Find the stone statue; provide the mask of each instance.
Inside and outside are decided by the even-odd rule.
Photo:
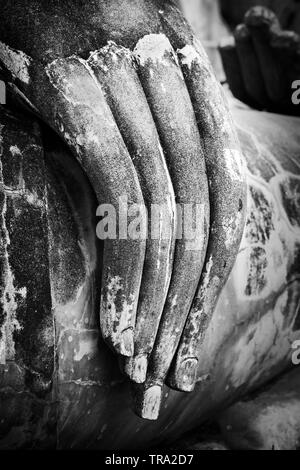
[[[228,40],[220,49],[228,83],[233,94],[237,98],[248,104],[253,108],[283,114],[299,116],[299,93],[300,83],[299,79],[300,73],[300,37],[297,32],[300,28],[300,7],[299,2],[290,2],[293,6],[292,11],[288,8],[289,13],[288,18],[298,18],[298,23],[287,26],[295,29],[286,29],[285,23],[289,23],[281,15],[277,16],[273,11],[261,6],[256,6],[247,11],[243,20],[234,30],[234,41]],[[289,6],[282,2],[276,6]]]
[[[0,316],[0,447],[120,448],[145,447],[180,434],[292,365],[293,345],[299,338],[299,146],[298,119],[259,113],[246,109],[235,109],[232,114],[200,43],[195,39],[188,25],[172,1],[144,0],[124,0],[22,1],[1,0],[0,51],[1,76],[7,85],[9,103],[0,110],[1,305]],[[163,218],[168,221],[169,234],[152,239],[97,239],[96,230],[100,204],[118,205],[124,194],[130,204],[164,206]],[[194,240],[176,236],[180,209],[190,204],[201,207],[201,221]]]

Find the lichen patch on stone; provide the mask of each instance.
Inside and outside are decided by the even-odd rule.
[[[21,327],[17,319],[16,313],[18,306],[17,298],[19,296],[24,299],[27,293],[26,288],[16,289],[14,285],[14,276],[9,261],[8,248],[10,243],[10,239],[6,223],[7,196],[3,193],[2,194],[3,202],[0,217],[0,227],[2,236],[1,243],[1,250],[0,254],[1,260],[1,270],[0,274],[1,278],[2,291],[0,300],[1,310],[3,313],[4,321],[1,326],[0,347],[0,364],[6,364],[6,362],[15,358],[15,354],[14,331],[20,331]],[[0,174],[2,180],[2,171],[1,160],[0,163]]]
[[[173,49],[168,39],[165,35],[161,34],[149,34],[140,39],[137,44],[134,50],[135,56],[142,67],[149,61],[154,64],[161,63],[168,66],[169,64],[168,60],[164,60],[166,53],[169,57],[171,55],[177,64],[177,59]]]
[[[12,49],[5,44],[0,41],[0,59],[1,61],[7,69],[15,78],[28,85],[30,81],[29,68],[31,64],[31,58],[21,51]]]

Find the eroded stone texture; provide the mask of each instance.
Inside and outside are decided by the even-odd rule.
[[[211,451],[213,450],[218,451],[223,450],[221,451],[228,450],[228,449],[224,444],[216,442],[203,442],[205,443],[200,443],[190,447],[186,450],[199,451]]]
[[[300,174],[298,124],[298,120],[240,110],[235,117],[243,128],[239,133],[247,136],[248,183],[249,193],[248,220],[241,248],[234,269],[220,298],[212,321],[205,335],[196,391],[191,394],[184,394],[164,389],[164,400],[159,421],[151,423],[139,419],[132,413],[128,382],[119,372],[116,359],[100,339],[98,322],[99,266],[96,262],[97,253],[101,259],[101,247],[97,247],[95,232],[95,203],[86,180],[63,148],[47,148],[47,159],[52,163],[46,173],[41,165],[41,179],[34,180],[37,187],[48,178],[46,196],[49,232],[47,236],[27,238],[29,262],[35,260],[37,273],[31,272],[33,279],[43,270],[44,252],[37,248],[44,241],[45,251],[49,250],[49,268],[45,279],[51,279],[51,298],[55,328],[51,337],[55,345],[55,364],[54,383],[51,394],[37,396],[25,378],[25,369],[20,361],[22,350],[18,345],[18,361],[6,361],[0,368],[0,392],[5,399],[0,401],[1,447],[57,446],[61,448],[140,448],[168,441],[197,426],[218,409],[232,403],[246,393],[271,379],[291,365],[293,342],[300,339],[299,318],[299,227],[289,222],[278,183],[293,175],[295,179]],[[246,290],[257,264],[257,248],[261,255],[266,252],[262,285]],[[1,217],[1,256],[7,252],[8,239]],[[36,297],[46,295],[32,280],[27,286],[32,288]],[[2,183],[0,194],[3,212],[5,194]],[[40,366],[45,376],[45,363],[41,362]],[[33,234],[32,227],[27,226],[26,231]],[[67,170],[58,163],[65,161]],[[44,201],[39,211],[45,212]]]
[[[300,369],[298,368],[287,374],[280,380],[256,396],[235,404],[221,415],[220,421],[224,437],[231,448],[245,450],[295,450],[299,449],[300,443]]]
[[[214,318],[206,334],[198,377],[197,390],[192,394],[182,394],[165,389],[161,416],[157,423],[150,423],[139,419],[132,414],[127,381],[118,371],[115,359],[101,341],[96,349],[98,338],[97,331],[87,333],[66,329],[59,346],[60,362],[59,387],[61,399],[59,442],[60,447],[119,448],[136,448],[170,441],[174,436],[194,427],[213,414],[217,406],[229,404],[243,394],[272,378],[291,364],[292,352],[291,345],[300,335],[296,322],[300,285],[297,279],[299,267],[295,262],[299,240],[299,232],[286,223],[287,218],[283,206],[278,198],[278,187],[274,178],[271,183],[263,169],[272,169],[275,178],[279,173],[286,177],[289,171],[296,175],[297,161],[293,154],[297,139],[296,120],[278,121],[278,131],[283,128],[289,141],[290,157],[282,148],[284,144],[282,137],[278,146],[272,145],[276,152],[270,151],[268,136],[276,124],[277,118],[260,116],[259,126],[266,126],[261,130],[257,130],[258,114],[240,112],[238,118],[252,145],[252,165],[256,168],[263,168],[261,174],[248,172],[249,200],[248,223],[245,229],[243,243],[235,267],[217,306]],[[267,276],[259,290],[247,291],[250,275],[253,270],[252,257],[257,247],[267,252],[265,260]],[[71,312],[80,311],[82,299],[74,302]],[[266,135],[255,144],[251,143],[259,131]],[[261,162],[259,167],[255,164],[255,159]],[[251,135],[248,131],[252,124]]]
[[[42,446],[44,441],[51,446],[55,435],[52,428],[52,406],[50,402],[54,364],[54,341],[53,318],[51,311],[48,253],[47,204],[45,190],[44,160],[39,127],[33,120],[10,113],[3,106],[0,110],[0,224],[1,228],[0,247],[0,274],[1,278],[0,301],[0,448],[31,446]],[[39,420],[45,420],[40,428]]]

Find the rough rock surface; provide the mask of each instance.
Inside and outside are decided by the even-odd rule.
[[[207,450],[209,451],[213,450],[217,451],[224,450],[228,450],[228,448],[223,444],[216,442],[206,442],[198,444],[188,448],[188,450],[197,451],[203,451]]]
[[[295,31],[300,32],[300,12],[297,0],[259,0],[261,1],[253,0],[242,0],[238,2],[234,0],[221,0],[221,7],[225,20],[231,25],[237,25],[242,21],[245,14],[252,6],[261,5],[267,7],[276,13],[283,27]]]
[[[300,446],[300,370],[299,367],[287,374],[280,380],[255,397],[238,403],[234,405],[222,414],[220,421],[224,437],[231,448],[243,450],[297,450]]]
[[[95,202],[89,184],[65,149],[47,136],[44,153],[41,146],[41,131],[28,119],[25,128],[23,119],[15,119],[1,107],[1,174],[0,191],[1,213],[1,284],[0,395],[0,447],[117,448],[140,448],[167,441],[198,425],[206,419],[291,366],[293,342],[300,339],[299,304],[299,248],[300,244],[299,215],[299,179],[300,175],[298,119],[260,114],[249,111],[237,111],[234,116],[239,124],[239,134],[248,164],[248,181],[249,193],[248,220],[236,264],[219,300],[213,320],[206,332],[196,391],[189,395],[164,389],[165,400],[159,421],[151,423],[137,418],[131,410],[128,380],[119,373],[117,362],[100,337],[97,310],[99,291],[100,267],[101,249],[96,240]]]
[[[8,112],[3,107],[0,111],[0,272],[1,279],[0,295],[0,448],[21,447],[29,445],[37,445],[46,438],[49,446],[55,444],[55,401],[52,397],[52,388],[55,365],[54,356],[55,344],[49,272],[47,206],[45,170],[41,137],[38,125],[30,120],[24,121],[24,117],[19,117]]]

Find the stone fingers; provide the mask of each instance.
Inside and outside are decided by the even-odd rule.
[[[206,251],[209,227],[209,204],[207,179],[203,152],[194,112],[185,82],[175,53],[167,37],[163,35],[149,35],[140,40],[135,49],[139,76],[157,126],[171,176],[179,209],[178,220],[178,238],[176,243],[172,277],[154,348],[150,357],[146,382],[136,393],[136,412],[142,417],[149,419],[157,419],[160,407],[162,387],[175,352],[200,278]],[[180,224],[184,219],[183,228]]]
[[[75,56],[64,59],[57,59],[44,68],[38,63],[29,61],[29,68],[25,71],[19,67],[14,81],[26,101],[60,136],[67,144],[87,174],[100,203],[104,205],[97,215],[105,216],[105,209],[114,211],[116,218],[115,235],[105,239],[104,244],[100,320],[103,336],[114,351],[123,356],[132,356],[134,347],[134,330],[137,306],[145,253],[145,239],[120,240],[117,233],[120,223],[117,209],[121,198],[126,197],[129,204],[143,206],[144,200],[138,178],[127,149],[100,86],[87,62]]]
[[[135,69],[133,57],[128,49],[112,43],[91,55],[89,63],[102,87],[119,128],[130,153],[139,178],[149,216],[147,245],[135,327],[134,356],[126,360],[123,366],[124,371],[134,382],[141,383],[145,381],[149,356],[152,350],[164,306],[172,272],[176,232],[176,212],[175,197],[173,187],[155,124],[142,87]]]
[[[246,188],[244,160],[240,148],[234,125],[221,87],[217,81],[212,70],[205,52],[200,44],[196,40],[194,45],[187,45],[178,52],[178,56],[193,104],[203,145],[209,185],[211,215],[210,220],[210,232],[205,264],[195,298],[169,375],[168,382],[173,388],[183,391],[193,391],[196,382],[198,363],[201,359],[199,352],[203,337],[214,311],[220,293],[226,282],[234,264],[239,248],[245,222],[246,204]]]

